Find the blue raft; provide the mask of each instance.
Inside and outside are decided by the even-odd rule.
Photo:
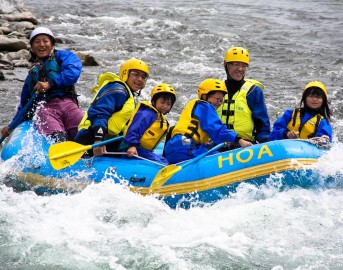
[[[273,179],[273,175],[278,174],[277,180],[282,182],[277,184],[283,188],[297,186],[304,188],[312,187],[318,184],[318,173],[313,165],[327,150],[320,148],[306,140],[288,140],[276,141],[255,145],[251,147],[232,150],[207,156],[175,173],[161,186],[155,189],[150,188],[152,182],[163,166],[150,161],[134,158],[129,158],[106,156],[78,160],[75,164],[60,170],[56,170],[51,166],[48,154],[50,143],[46,137],[39,135],[30,122],[24,122],[15,129],[4,145],[1,154],[2,160],[9,163],[16,168],[14,177],[10,177],[6,184],[13,187],[17,190],[33,190],[38,194],[66,192],[70,193],[79,192],[91,184],[110,179],[115,183],[128,186],[132,191],[144,195],[152,194],[162,199],[171,207],[188,207],[195,204],[213,203],[229,196],[230,192],[234,192],[240,183],[247,182],[259,186],[266,183],[267,178]]]

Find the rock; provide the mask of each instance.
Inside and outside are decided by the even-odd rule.
[[[2,19],[6,20],[10,22],[14,22],[27,21],[31,22],[36,25],[38,24],[38,22],[34,15],[30,12],[22,12],[22,13],[4,14],[0,14],[0,19]]]
[[[76,52],[76,54],[81,60],[83,64],[83,66],[99,66],[98,60],[97,62],[94,57],[90,55],[86,55],[80,52]]]
[[[10,61],[8,62],[15,60],[24,60],[29,61],[31,56],[30,55],[29,51],[25,49],[23,49],[16,52],[12,52],[8,53],[1,58],[1,60]]]
[[[16,67],[29,67],[31,66],[30,62],[24,59],[20,59],[18,60],[13,60],[12,62],[15,68]]]
[[[4,36],[0,36],[0,51],[18,51],[22,49],[27,49],[27,42],[25,42],[22,40],[15,38],[8,38]]]
[[[60,37],[55,37],[56,43],[65,44],[74,44],[76,43],[72,40],[67,38],[62,37],[64,38]]]
[[[8,34],[12,31],[11,30],[9,27],[5,26],[0,26],[0,30],[2,33],[3,34],[7,35]]]
[[[11,31],[24,32],[26,30],[32,30],[36,27],[35,26],[32,22],[28,21],[22,21],[18,22],[14,22],[9,24],[9,27]]]
[[[0,71],[0,80],[3,81],[5,80],[5,77],[2,71]]]

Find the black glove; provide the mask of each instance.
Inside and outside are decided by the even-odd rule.
[[[102,127],[93,127],[94,139],[94,141],[103,141],[104,138],[107,133],[107,129],[106,129]]]

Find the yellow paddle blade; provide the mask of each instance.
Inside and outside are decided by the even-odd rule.
[[[183,168],[180,166],[178,166],[174,164],[168,166],[163,168],[158,172],[150,186],[151,189],[157,189],[161,187],[167,180],[177,172],[181,170]]]
[[[55,170],[59,170],[65,168],[74,164],[80,159],[85,152],[93,147],[90,145],[86,145],[86,146],[70,141],[66,141],[68,142],[57,143],[59,144],[54,144],[50,146],[48,155],[49,157],[50,162],[52,166]]]

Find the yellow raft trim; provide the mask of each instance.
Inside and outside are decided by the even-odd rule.
[[[33,173],[28,173],[20,172],[17,176],[18,179],[32,188],[32,187],[36,187],[51,188],[51,189],[65,191],[73,193],[74,192],[79,192],[83,190],[89,185],[94,182],[92,181],[80,180],[66,179],[50,177],[45,177],[41,175]]]
[[[176,184],[165,185],[156,190],[151,190],[150,188],[129,186],[130,190],[142,195],[157,194],[161,197],[199,192],[248,180],[254,178],[264,176],[275,173],[280,173],[289,170],[307,170],[306,166],[312,165],[318,161],[317,159],[297,159],[293,158],[269,163],[248,168],[220,175],[200,180]],[[94,182],[81,180],[65,179],[50,177],[45,177],[38,174],[20,172],[18,175],[18,179],[31,187],[40,187],[68,192],[72,193],[81,191]]]
[[[287,159],[256,166],[212,177],[201,180],[182,183],[162,186],[157,190],[152,190],[148,188],[130,187],[132,191],[145,195],[148,194],[158,193],[160,197],[167,196],[185,194],[204,191],[248,180],[258,177],[265,176],[271,174],[283,172],[289,170],[305,170],[307,165],[308,166],[318,162],[318,159],[297,159],[293,158],[291,159]]]

